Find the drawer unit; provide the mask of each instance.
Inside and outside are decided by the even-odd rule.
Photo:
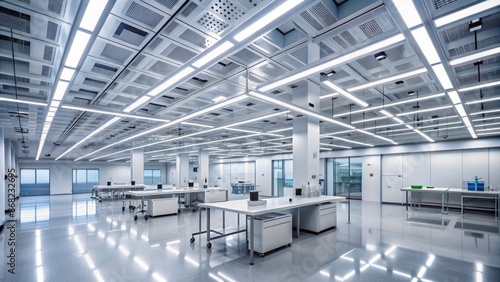
[[[160,199],[154,199],[148,200],[148,214],[151,216],[158,216],[172,214],[177,214],[178,212],[178,198],[164,198]]]
[[[261,257],[267,252],[286,245],[291,245],[292,241],[292,215],[290,214],[269,213],[269,214],[262,215],[254,218],[254,226],[255,230],[254,235],[254,251],[259,253]],[[250,229],[250,224],[248,224],[248,225]]]
[[[306,230],[318,233],[325,230],[336,226],[337,221],[336,214],[336,203],[326,203],[312,206],[304,207],[300,209],[300,229]]]

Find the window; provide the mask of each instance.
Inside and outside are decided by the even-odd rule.
[[[20,169],[20,196],[26,196],[49,195],[50,193],[50,169]]]
[[[144,184],[147,185],[154,185],[160,183],[161,183],[161,170],[159,169],[145,169],[144,172]]]
[[[85,193],[91,193],[93,186],[99,184],[99,169],[73,169],[73,185],[72,190],[74,194]]]

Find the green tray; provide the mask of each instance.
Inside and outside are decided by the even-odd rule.
[[[427,189],[433,189],[435,187],[433,186],[426,186]]]
[[[411,185],[410,187],[413,189],[420,189],[424,186],[422,185]]]

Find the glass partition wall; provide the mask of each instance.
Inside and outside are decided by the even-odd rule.
[[[331,195],[349,197],[352,199],[361,199],[362,195],[362,157],[350,157],[346,158],[330,158],[326,160],[326,187],[325,192],[327,195]]]
[[[273,187],[272,192],[272,196],[284,197],[284,188],[293,188],[293,160],[272,160],[272,175],[273,179],[272,184]]]

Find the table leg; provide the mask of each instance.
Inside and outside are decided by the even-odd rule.
[[[405,191],[406,195],[406,211],[408,211],[408,191]]]
[[[254,265],[254,217],[252,216],[250,216],[250,240],[249,244],[250,250],[250,256],[249,263],[250,265]]]
[[[297,238],[300,238],[300,208],[297,208]]]
[[[446,192],[447,205],[446,203],[447,210],[446,214],[450,213],[449,212],[449,192]]]
[[[463,215],[463,195],[461,195],[461,215]]]
[[[442,195],[442,208],[441,213],[444,214],[444,198],[445,196],[443,192]]]
[[[199,226],[200,238],[201,236],[202,220],[202,209],[200,209],[199,212]]]
[[[224,210],[222,211],[223,215],[223,223],[222,221],[223,227],[224,232],[225,230],[225,211]]]
[[[239,230],[240,226],[240,215],[241,214],[237,213],[237,230]]]
[[[211,231],[210,226],[210,209],[211,208],[207,207],[207,217],[206,215],[207,219],[207,244],[210,243],[210,229]]]

